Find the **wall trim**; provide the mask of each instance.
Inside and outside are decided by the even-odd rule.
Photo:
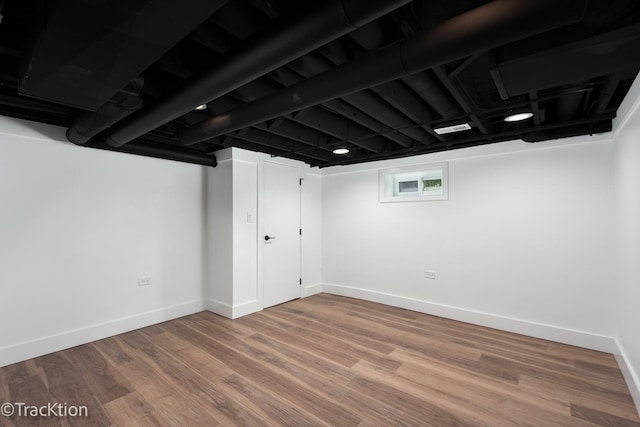
[[[204,309],[224,317],[230,318],[231,320],[233,313],[233,308],[231,305],[212,299],[204,299]]]
[[[234,319],[263,310],[262,304],[257,300],[253,300],[240,304],[232,305],[211,299],[206,299],[204,303],[204,307],[206,310],[230,319]]]
[[[321,170],[323,177],[329,177],[362,173],[376,172],[380,169],[408,167],[441,162],[454,162],[466,160],[507,155],[526,154],[527,152],[569,147],[576,145],[600,143],[613,143],[613,132],[603,134],[587,135],[557,139],[539,142],[534,144],[517,139],[496,143],[470,147],[406,157],[398,159],[382,160],[343,166],[331,166]]]
[[[258,312],[263,310],[262,303],[257,300],[254,300],[239,304],[233,306],[232,311],[232,315],[231,319],[234,319],[257,312]]]
[[[302,290],[301,291],[301,298],[305,298],[319,293],[323,292],[323,285],[320,283],[315,283],[317,284],[303,286]]]
[[[333,284],[323,284],[323,291],[327,293],[370,301],[455,320],[552,341],[610,353],[614,353],[617,348],[614,338],[597,334],[528,321],[441,304],[359,288]]]
[[[0,367],[16,363],[98,340],[163,322],[204,311],[203,300],[197,300],[154,310],[77,329],[13,345],[0,348]]]
[[[618,339],[615,339],[615,343],[617,348],[614,353],[617,362],[622,373],[634,402],[639,415],[640,415],[640,378],[634,370],[631,362]]]

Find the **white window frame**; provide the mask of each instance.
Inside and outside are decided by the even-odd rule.
[[[435,163],[379,170],[379,199],[380,203],[397,202],[430,201],[439,201],[448,200],[449,196],[448,185],[448,162]],[[430,194],[424,190],[424,180],[430,178],[441,179],[441,187],[439,192]],[[418,182],[418,191],[403,192],[401,183],[411,183],[415,180]]]

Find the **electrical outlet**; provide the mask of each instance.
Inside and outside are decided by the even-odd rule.
[[[435,271],[425,270],[424,273],[424,277],[428,279],[436,279],[436,273]]]
[[[152,282],[151,277],[141,277],[139,278],[138,279],[138,286],[148,286],[152,284]]]

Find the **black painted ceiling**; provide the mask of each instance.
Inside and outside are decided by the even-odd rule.
[[[68,127],[68,138],[79,145],[203,164],[215,164],[215,151],[230,146],[301,160],[319,167],[409,156],[521,138],[529,142],[606,132],[640,67],[640,2],[632,0],[523,0],[391,1],[325,0],[315,4],[290,0],[57,0],[0,0],[0,114]],[[533,112],[533,118],[512,124],[503,120],[510,112]],[[468,123],[468,130],[440,135],[433,129]],[[350,149],[347,155],[332,154],[337,147]],[[192,109],[202,102],[207,102],[204,111]]]

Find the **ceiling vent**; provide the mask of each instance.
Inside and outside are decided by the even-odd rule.
[[[470,130],[471,126],[467,123],[462,123],[464,124],[458,124],[444,127],[436,128],[433,129],[436,134],[441,135],[453,133]]]

